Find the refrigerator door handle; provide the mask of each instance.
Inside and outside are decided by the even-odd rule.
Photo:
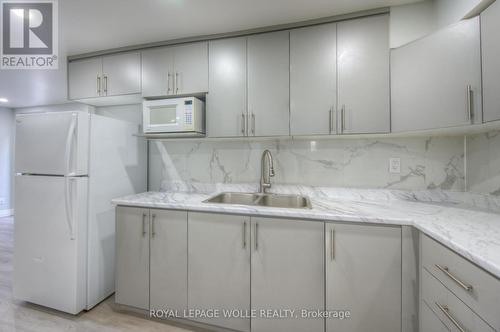
[[[70,235],[70,239],[73,240],[75,239],[73,228],[73,208],[71,190],[71,185],[70,181],[74,178],[65,177],[65,206],[67,221],[69,229]]]
[[[66,172],[65,176],[74,176],[74,172],[70,173],[71,163],[72,148],[73,142],[75,135],[77,120],[77,115],[75,112],[72,116],[71,124],[70,125],[67,136],[66,141],[65,155],[66,161]]]
[[[73,210],[71,193],[70,176],[75,174],[70,172],[70,166],[73,140],[75,135],[76,126],[77,118],[77,114],[74,112],[68,132],[66,143],[66,152],[65,150],[66,158],[66,163],[65,186],[65,204],[66,214],[70,235],[70,239],[73,240],[75,239],[74,235],[73,226]]]

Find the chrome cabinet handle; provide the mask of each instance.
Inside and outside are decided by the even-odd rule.
[[[167,77],[167,94],[170,94],[171,89],[170,86],[170,79],[172,75],[171,76],[170,72],[168,72]]]
[[[448,267],[435,264],[436,267],[440,270],[447,276],[460,286],[460,287],[469,292],[472,292],[473,290],[473,286],[465,283],[456,277],[450,272]]]
[[[333,110],[334,109],[330,108],[329,113],[329,131],[330,135],[332,132],[333,124],[332,126],[333,120]]]
[[[155,229],[155,223],[156,215],[154,214],[152,214],[152,223],[151,228],[152,234],[152,238],[154,238],[156,234]]]
[[[254,250],[257,251],[258,249],[258,224],[256,221],[255,226],[255,233]]]
[[[330,234],[330,259],[332,262],[335,258],[335,249],[334,242],[335,230],[332,228],[331,227]]]
[[[341,133],[344,133],[345,127],[345,116],[346,110],[345,112],[346,108],[345,105],[342,105],[341,112]]]
[[[104,75],[104,94],[107,95],[108,89],[108,79],[107,75]]]
[[[179,74],[177,71],[175,74],[175,93],[177,94],[179,90],[179,86],[178,81]]]
[[[473,118],[473,107],[472,103],[473,99],[473,94],[472,87],[471,85],[467,85],[466,95],[466,99],[467,107],[466,107],[468,122],[469,120],[472,124]]]
[[[142,218],[142,235],[145,236],[146,234],[146,213],[143,213]]]
[[[99,75],[97,75],[96,83],[97,89],[96,87],[97,92],[96,90],[98,96],[100,96],[101,92],[101,79]]]
[[[245,115],[246,114],[242,113],[241,118],[241,131],[242,135],[245,135]]]
[[[251,128],[252,135],[256,136],[255,135],[255,115],[253,112],[251,116],[252,118],[252,130]]]
[[[460,324],[451,314],[449,309],[448,306],[439,304],[440,303],[435,302],[436,305],[443,313],[453,324],[460,332],[466,332],[466,331]]]
[[[244,220],[243,227],[243,249],[246,249],[247,246],[246,235],[247,222],[245,221]]]

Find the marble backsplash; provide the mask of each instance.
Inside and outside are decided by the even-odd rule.
[[[464,154],[464,137],[420,137],[418,138],[338,138],[314,140],[281,139],[254,141],[237,140],[201,141],[150,141],[149,190],[169,189],[173,187],[188,190],[208,184],[223,183],[227,184],[248,183],[258,183],[260,177],[261,157],[263,150],[268,149],[273,153],[276,175],[271,181],[276,184],[287,184],[329,187],[401,189],[413,190],[440,189],[454,191],[465,191]],[[389,158],[401,158],[401,174],[393,174],[389,172]]]
[[[467,190],[476,193],[489,194],[500,197],[500,131],[493,131],[487,133],[469,136],[466,138],[467,174]]]

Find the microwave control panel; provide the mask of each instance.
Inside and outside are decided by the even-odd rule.
[[[184,123],[185,127],[192,127],[193,123],[193,109],[192,100],[186,100],[184,103]]]

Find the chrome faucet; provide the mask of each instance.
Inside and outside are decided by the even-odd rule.
[[[270,178],[275,176],[274,168],[273,163],[273,159],[272,155],[270,151],[266,149],[263,153],[262,155],[261,164],[261,170],[260,189],[260,193],[265,193],[267,189],[271,188],[271,183]],[[266,170],[266,165],[267,164],[267,168]],[[266,159],[267,159],[267,163],[266,163]]]

